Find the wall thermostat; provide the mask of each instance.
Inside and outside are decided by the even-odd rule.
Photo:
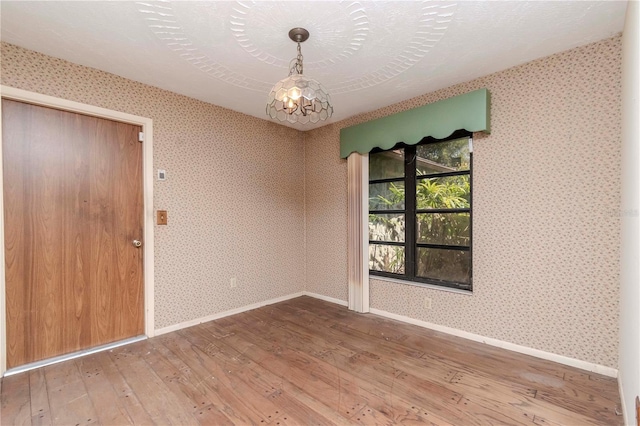
[[[160,169],[158,169],[157,172],[157,178],[159,181],[163,181],[166,180],[166,170]]]

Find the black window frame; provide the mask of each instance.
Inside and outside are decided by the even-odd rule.
[[[368,210],[370,214],[405,214],[405,235],[404,242],[369,240],[369,244],[378,244],[405,247],[405,261],[404,274],[393,273],[384,271],[369,270],[370,275],[391,278],[423,284],[428,284],[472,292],[473,284],[473,258],[472,254],[473,240],[473,152],[470,148],[470,162],[468,171],[460,171],[436,173],[417,177],[416,158],[416,146],[444,142],[457,139],[468,138],[471,147],[474,133],[464,130],[458,130],[448,137],[443,139],[436,139],[432,137],[425,137],[418,144],[410,145],[400,142],[390,149],[373,149],[370,154],[400,149],[404,150],[404,177],[377,179],[369,180],[369,185],[379,183],[404,182],[405,202],[404,209]],[[469,246],[443,245],[422,243],[418,243],[416,232],[416,220],[417,214],[428,213],[456,213],[469,212]],[[453,209],[417,209],[417,202],[416,189],[418,180],[462,175],[469,175],[469,208]],[[452,250],[469,251],[469,283],[464,283],[427,278],[417,276],[417,251],[418,247]],[[410,198],[408,194],[414,194]]]

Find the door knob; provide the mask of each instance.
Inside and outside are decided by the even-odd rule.
[[[142,242],[138,240],[133,240],[132,243],[134,247],[138,248],[142,246]]]

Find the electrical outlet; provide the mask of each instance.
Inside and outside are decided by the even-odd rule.
[[[230,280],[230,288],[236,288],[237,286],[237,279],[236,277],[232,277]]]
[[[424,308],[427,310],[431,310],[432,308],[432,299],[428,297],[425,297],[424,300]]]

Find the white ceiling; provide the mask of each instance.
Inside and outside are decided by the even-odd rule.
[[[295,2],[275,1],[120,1],[116,2],[10,1],[1,0],[1,40],[20,46],[182,94],[264,119],[267,95],[274,83],[288,75],[289,61],[296,56],[295,45],[288,37],[288,30],[298,26],[308,29],[312,36],[302,46],[306,75],[321,82],[331,94],[334,113],[331,122],[511,67],[535,59],[612,36],[622,31],[627,1],[332,1]],[[293,127],[307,130],[327,123],[321,123]]]

